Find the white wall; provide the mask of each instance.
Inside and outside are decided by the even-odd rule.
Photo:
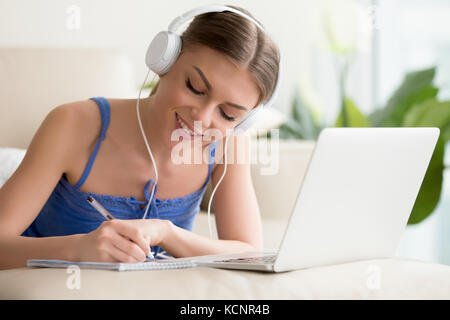
[[[439,99],[450,99],[450,21],[450,1],[446,0],[423,1],[417,0],[399,0],[395,1],[383,0],[379,2],[378,16],[380,21],[379,25],[380,41],[379,51],[380,69],[380,83],[379,94],[380,100],[385,101],[390,95],[394,87],[398,86],[403,79],[406,72],[434,66],[438,66],[435,82],[440,88]]]
[[[185,1],[179,0],[151,1],[147,0],[38,0],[0,0],[0,46],[52,46],[75,47],[117,47],[123,50],[131,59],[135,68],[137,89],[142,82],[146,72],[144,57],[148,44],[156,33],[166,28],[174,17],[194,7],[217,2],[194,0]],[[294,86],[298,85],[301,78],[327,119],[334,120],[339,104],[339,96],[336,87],[336,76],[332,66],[330,54],[317,47],[316,42],[321,10],[328,5],[328,1],[292,1],[246,0],[244,1],[223,1],[223,3],[241,6],[247,9],[260,21],[279,46],[284,60],[284,69],[283,84],[274,107],[283,111],[290,110],[290,103]],[[370,71],[367,67],[369,63],[366,56],[362,64],[356,65],[349,81],[349,91],[363,110],[371,109],[370,84]],[[80,8],[80,28],[71,30],[67,26],[67,21],[72,14],[66,11],[72,4]]]

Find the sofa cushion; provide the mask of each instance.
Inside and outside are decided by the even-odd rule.
[[[173,270],[143,271],[129,271],[125,272],[79,269],[79,289],[74,280],[75,273],[70,273],[65,269],[36,268],[32,269],[23,268],[0,271],[0,299],[197,299],[201,300],[206,299],[450,299],[450,266],[402,259],[378,259],[305,269],[277,274],[268,274],[260,272],[227,270],[202,267]]]
[[[25,149],[15,148],[0,148],[0,189],[5,182],[6,182],[19,166],[22,160],[25,155],[26,151]]]

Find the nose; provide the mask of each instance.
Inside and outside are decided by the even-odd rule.
[[[214,111],[214,107],[211,103],[210,105],[206,105],[198,108],[193,109],[192,113],[192,117],[194,121],[201,121],[202,125],[202,129],[205,130],[211,127],[213,116]]]

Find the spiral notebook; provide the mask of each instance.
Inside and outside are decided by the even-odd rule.
[[[27,260],[27,267],[35,267],[58,268],[66,268],[75,265],[82,269],[97,269],[121,271],[156,270],[178,269],[195,267],[199,264],[191,260],[181,259],[154,260],[137,263],[91,262],[77,262],[61,260],[29,259],[31,260]]]

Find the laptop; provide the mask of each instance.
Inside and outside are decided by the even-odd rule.
[[[228,255],[212,255],[190,258],[200,266],[273,272],[281,272],[326,265],[337,264],[361,260],[393,257],[406,226],[435,147],[440,132],[438,128],[327,128],[322,130],[317,140],[288,223],[279,248],[275,251],[251,252]]]

